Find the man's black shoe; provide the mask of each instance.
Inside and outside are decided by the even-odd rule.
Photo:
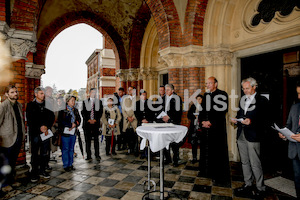
[[[51,172],[52,170],[52,166],[51,168],[48,164],[48,166],[46,166],[45,171],[47,172]]]
[[[193,164],[194,164],[199,161],[196,159],[194,159],[190,162]]]
[[[99,160],[97,161],[101,160],[101,157],[100,156],[96,156],[96,160]]]
[[[179,165],[179,164],[175,162],[174,164],[173,162],[173,167],[178,167]]]
[[[117,153],[116,152],[112,152],[112,155],[117,155]]]
[[[256,190],[255,192],[254,190],[254,195],[253,195],[255,199],[259,200],[262,199],[260,200],[264,199],[265,195],[266,197],[266,192],[264,191]]]
[[[252,186],[242,185],[244,186],[234,189],[234,195],[240,197],[250,197],[250,199],[253,195],[253,186]]]
[[[76,169],[73,165],[69,167],[70,171],[75,171]]]
[[[64,168],[65,171],[67,172],[71,171],[69,167]]]
[[[165,160],[164,163],[166,165],[170,164],[172,162],[168,160]]]
[[[31,178],[31,182],[34,183],[38,181],[39,180],[39,176],[37,175],[33,175]]]
[[[42,177],[47,179],[50,178],[49,172],[48,174],[46,171],[43,172],[39,175],[42,176]]]
[[[84,160],[89,161],[93,160],[92,159],[91,157],[88,157]]]

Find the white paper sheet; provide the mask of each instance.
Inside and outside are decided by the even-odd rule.
[[[167,112],[166,114],[163,110],[157,117],[157,119],[160,119],[164,117],[165,116],[167,116]]]
[[[108,119],[108,124],[110,125],[114,125],[114,119]]]
[[[237,118],[232,118],[230,119],[234,120],[238,122],[242,122],[244,119],[243,118],[235,119]]]
[[[65,127],[64,132],[64,134],[67,134],[74,135],[75,133],[76,128],[73,128],[70,132],[68,127]]]
[[[279,132],[285,136],[289,141],[293,142],[297,142],[297,141],[291,138],[291,134],[292,135],[296,134],[294,133],[287,128],[286,127],[281,129],[274,123],[274,128],[272,125],[271,127]]]
[[[48,134],[46,137],[45,133],[40,134],[41,140],[43,141],[47,140],[47,139],[52,137],[53,135],[52,131],[49,129],[48,130]]]

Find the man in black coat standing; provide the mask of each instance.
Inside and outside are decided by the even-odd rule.
[[[27,120],[27,124],[29,128],[29,138],[31,146],[31,163],[32,167],[31,174],[31,182],[37,182],[39,178],[39,174],[45,178],[50,178],[50,175],[45,171],[47,166],[50,152],[50,139],[42,140],[40,135],[43,133],[48,136],[48,130],[50,130],[54,122],[55,118],[54,113],[45,107],[45,96],[44,91],[41,87],[37,87],[34,91],[35,95],[35,99],[31,102],[27,104],[26,115]]]
[[[200,125],[203,129],[203,134],[200,140],[200,161],[199,165],[200,169],[200,173],[204,176],[211,177],[216,184],[222,186],[230,186],[230,172],[229,167],[228,146],[227,142],[226,119],[226,114],[228,110],[228,96],[226,92],[218,89],[218,80],[214,77],[209,77],[206,83],[207,91],[204,95],[202,103],[202,107],[203,111],[200,114]]]
[[[243,174],[245,183],[242,187],[235,189],[235,195],[240,196],[247,196],[252,197],[253,194],[258,197],[263,197],[266,188],[264,184],[263,177],[263,173],[262,166],[260,158],[261,140],[263,136],[265,129],[267,125],[266,119],[267,119],[268,108],[267,99],[263,96],[256,92],[257,84],[256,80],[252,78],[248,78],[243,80],[241,84],[243,91],[245,95],[241,98],[238,112],[236,118],[231,121],[238,125],[237,136],[237,142],[241,160],[242,164]],[[256,190],[254,190],[253,184],[254,178],[256,183]],[[243,120],[238,122],[238,119]]]
[[[160,113],[164,111],[167,115],[163,116],[160,122],[168,123],[172,123],[178,125],[180,125],[181,121],[182,111],[182,102],[181,97],[174,93],[174,86],[171,84],[166,84],[165,87],[166,94],[164,98],[163,99],[162,109]],[[172,148],[173,154],[173,166],[177,167],[178,166],[179,154],[179,149],[182,144],[183,143],[171,143],[170,146]],[[164,149],[164,154],[166,158],[165,164],[167,164],[171,163],[171,159],[170,150]]]
[[[100,120],[102,116],[103,110],[103,108],[102,101],[97,98],[96,97],[96,89],[91,87],[90,91],[89,98],[84,101],[81,113],[83,118],[83,128],[85,137],[86,147],[87,156],[86,160],[90,161],[92,159],[91,154],[91,141],[93,137],[94,139],[94,144],[95,156],[97,160],[101,160],[100,153],[99,141],[100,129]]]

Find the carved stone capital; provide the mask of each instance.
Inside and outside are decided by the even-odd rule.
[[[205,65],[231,65],[233,56],[234,55],[231,52],[227,51],[220,50],[222,51],[209,51],[204,53],[204,61]]]
[[[157,80],[158,76],[158,72],[154,71],[154,69],[150,68],[143,68],[139,71],[141,72],[139,73],[143,79],[144,80]]]
[[[287,72],[289,76],[294,77],[300,76],[300,64],[298,63],[294,63],[292,64],[288,64],[284,65],[284,71],[286,71]]]
[[[27,56],[28,52],[36,53],[36,41],[37,41],[36,37],[36,33],[32,31],[28,31],[18,30],[11,28],[4,22],[0,21],[0,32],[4,35],[3,37],[6,41],[6,43],[10,49],[11,50],[11,54],[14,60],[24,59],[27,60]]]
[[[30,78],[40,79],[42,74],[45,74],[45,66],[43,65],[38,65],[31,63],[26,63],[25,68],[26,69],[25,73],[25,77]]]
[[[130,68],[128,71],[128,76],[127,77],[129,81],[138,81],[138,77],[139,71],[137,68]]]
[[[116,71],[116,76],[119,77],[120,81],[127,81],[127,77],[128,71],[125,69],[120,69]]]

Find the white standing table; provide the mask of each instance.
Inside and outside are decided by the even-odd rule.
[[[178,125],[160,124],[156,124],[152,126],[151,125],[141,126],[137,127],[136,131],[137,133],[142,139],[140,146],[141,150],[145,148],[147,139],[149,141],[149,145],[152,152],[156,152],[160,151],[160,200],[164,200],[164,158],[163,149],[165,148],[169,148],[170,143],[174,142],[178,143],[182,141],[186,134],[188,130],[188,128],[184,126]],[[148,167],[148,174],[150,174],[150,170]],[[148,157],[148,162],[150,162],[149,159]]]

